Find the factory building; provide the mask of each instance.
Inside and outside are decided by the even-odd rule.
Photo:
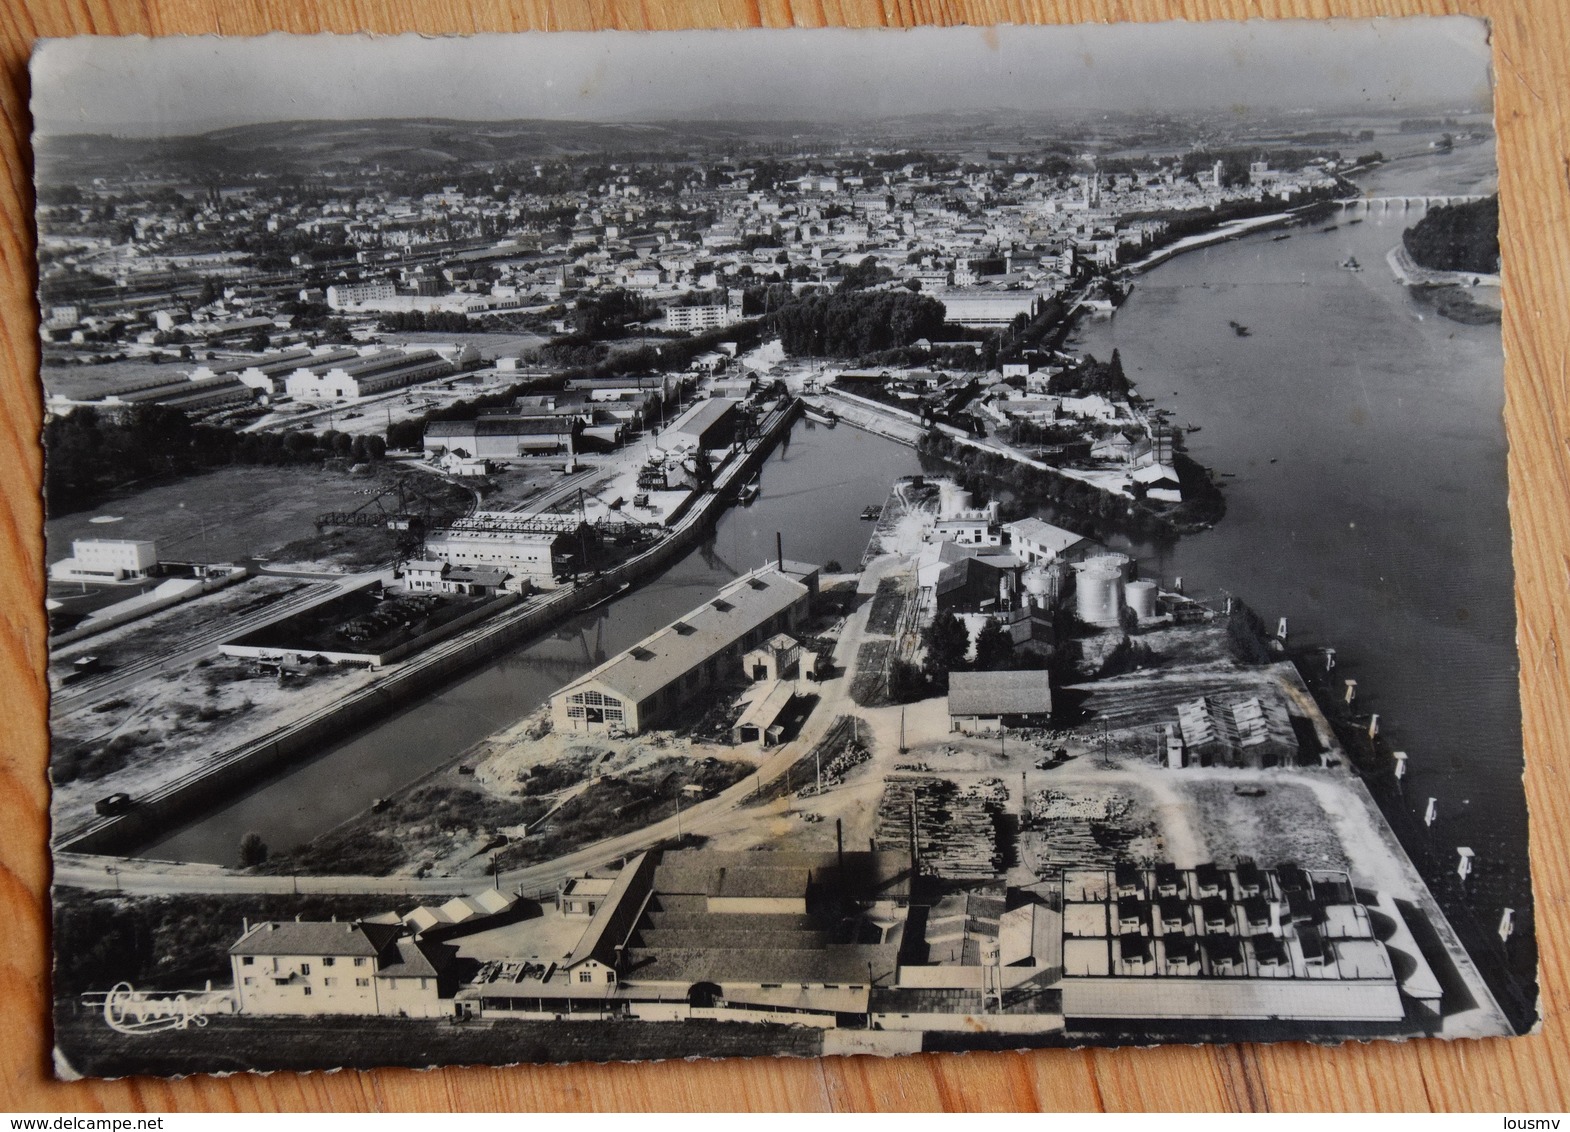
[[[1032,319],[1040,312],[1040,295],[1033,291],[979,290],[948,289],[944,292],[941,300],[945,309],[945,323],[975,328],[996,328],[1009,326],[1020,314]]]
[[[633,735],[663,724],[702,691],[744,674],[743,659],[747,653],[779,633],[790,633],[806,622],[817,587],[818,567],[788,562],[758,569],[725,586],[713,599],[556,692],[550,702],[556,731],[612,731]]]
[[[454,566],[444,560],[418,560],[406,562],[402,565],[402,578],[404,589],[410,592],[419,592],[490,596],[505,588],[509,577],[507,570],[492,566]]]
[[[1163,502],[1180,503],[1183,499],[1180,479],[1175,469],[1171,465],[1155,463],[1137,469],[1133,474],[1134,483],[1142,488],[1146,498]]]
[[[251,404],[255,399],[254,391],[232,374],[197,380],[172,374],[124,385],[104,395],[101,400],[81,403],[100,404],[110,410],[142,404],[154,404],[191,413],[206,413],[233,407]]]
[[[735,442],[739,420],[738,401],[725,398],[712,398],[698,403],[661,437],[661,444],[668,447],[685,445],[699,450],[714,450],[728,447]]]
[[[1050,725],[1053,703],[1048,673],[1044,670],[1019,670],[1015,671],[955,671],[949,675],[948,709],[951,731],[971,734],[998,730],[1004,727],[1042,727]]]
[[[460,454],[474,459],[511,458],[528,455],[545,455],[574,452],[577,438],[585,431],[579,416],[567,414],[546,414],[537,416],[487,416],[467,421],[430,421],[425,427],[423,447],[428,455]]]
[[[431,530],[424,541],[427,560],[469,572],[488,567],[505,572],[507,588],[553,589],[558,583],[556,579],[570,575],[586,548],[592,552],[599,537],[575,524],[541,522],[531,523],[509,513],[477,512],[448,527]]]
[[[608,889],[596,883],[592,920],[570,953],[490,963],[454,997],[458,1017],[580,1019],[616,1017],[649,1021],[680,1021],[697,1018],[831,1027],[865,1024],[873,980],[891,981],[898,967],[897,929],[911,889],[907,858],[898,853],[681,850],[639,855],[621,868]],[[841,942],[840,928],[847,914],[863,915],[862,942]]]
[[[190,371],[192,381],[221,377],[235,377],[245,385],[271,397],[285,394],[288,376],[302,368],[317,368],[352,361],[362,356],[359,350],[341,345],[313,348],[299,347],[266,355],[260,358],[205,363]]]
[[[1441,990],[1393,902],[1383,901],[1376,911],[1388,926],[1376,934],[1374,911],[1362,901],[1345,872],[1306,871],[1290,863],[1269,871],[1244,860],[1233,869],[1119,866],[1114,869],[1066,869],[1062,877],[1062,1011],[1069,1022],[1138,1019],[1354,1021],[1397,1023],[1407,1016],[1403,994],[1436,1011]],[[1399,976],[1385,941],[1403,950]]]
[[[1306,870],[1289,863],[1268,870],[1242,859],[1234,866],[1069,866],[1039,883],[1016,889],[994,879],[940,892],[920,888],[911,854],[898,851],[722,851],[694,849],[637,854],[611,875],[571,879],[558,892],[558,915],[588,921],[571,950],[490,960],[452,999],[456,1017],[679,1022],[694,1019],[893,1031],[1094,1032],[1132,1020],[1231,1024],[1267,1021],[1367,1023],[1388,1033],[1415,1016],[1439,1017],[1443,990],[1393,899],[1358,891],[1346,872]]]
[[[938,518],[933,531],[933,538],[968,546],[999,547],[1003,541],[1002,531],[998,524],[999,506],[995,500],[980,507],[975,506],[972,494],[951,481],[939,481],[940,495]]]
[[[1075,561],[1085,557],[1093,551],[1097,545],[1094,541],[1036,518],[1028,518],[1005,524],[1003,529],[1008,534],[1011,551],[1028,565],[1032,565],[1057,561]]]
[[[1014,608],[1019,594],[1023,563],[1012,554],[992,550],[985,546],[968,545],[945,540],[923,547],[916,559],[918,587],[925,594],[930,594],[933,608],[938,612],[973,613],[991,613]]]
[[[351,401],[456,373],[454,365],[434,350],[413,350],[390,349],[339,362],[324,364],[316,361],[296,369],[285,378],[284,384],[289,397],[299,401]]]
[[[111,582],[141,579],[157,575],[159,560],[154,541],[111,539],[79,539],[72,542],[72,555],[51,565],[49,572],[51,580]]]

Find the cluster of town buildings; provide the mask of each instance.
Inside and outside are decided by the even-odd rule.
[[[331,175],[342,189],[305,204],[263,175],[217,192],[150,184],[141,200],[133,187],[101,181],[82,187],[75,201],[40,205],[42,292],[68,296],[45,304],[43,333],[63,347],[135,358],[176,353],[195,364],[183,367],[203,389],[181,407],[211,410],[222,387],[234,405],[261,394],[307,400],[350,399],[434,376],[345,355],[275,369],[281,359],[256,360],[255,339],[291,349],[316,343],[324,311],[368,339],[382,316],[401,314],[534,318],[542,330],[566,331],[573,299],[617,287],[635,292],[655,314],[645,322],[652,331],[704,333],[742,319],[746,284],[772,278],[797,288],[835,284],[851,269],[875,263],[882,286],[913,288],[940,298],[953,325],[1000,327],[1067,289],[1082,272],[1110,269],[1163,238],[1166,215],[1270,198],[1287,204],[1334,185],[1337,162],[1321,157],[1291,172],[1256,164],[1245,180],[1228,184],[1220,165],[1186,176],[1178,159],[1153,160],[1143,172],[1049,174],[1023,169],[882,154],[832,160],[800,158],[793,176],[743,160],[653,162],[580,171],[542,165],[515,171],[481,190],[468,183],[410,196],[362,171]],[[198,300],[189,298],[192,279],[207,281]],[[233,250],[242,235],[250,255]]]

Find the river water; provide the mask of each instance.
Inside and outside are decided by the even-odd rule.
[[[865,506],[883,502],[894,478],[921,471],[913,450],[844,426],[829,428],[800,419],[763,467],[759,497],[749,506],[731,508],[720,518],[710,538],[656,577],[599,609],[575,616],[547,635],[515,649],[472,674],[455,681],[394,716],[339,743],[309,762],[296,765],[224,807],[140,850],[141,857],[233,864],[241,836],[256,830],[270,846],[280,850],[308,841],[364,810],[376,798],[389,795],[489,735],[522,719],[565,683],[702,603],[727,581],[774,558],[776,532],[782,532],[786,557],[819,563],[836,560],[853,569],[860,560],[872,527],[858,517]]]
[[[1439,869],[1454,869],[1454,845],[1471,845],[1479,855],[1471,899],[1477,919],[1492,925],[1504,905],[1521,910],[1530,904],[1504,424],[1501,328],[1451,323],[1394,283],[1384,257],[1423,212],[1347,211],[1281,240],[1265,233],[1181,255],[1142,277],[1115,319],[1083,324],[1075,345],[1105,359],[1115,347],[1140,393],[1200,428],[1186,438],[1195,460],[1224,474],[1227,516],[1216,528],[1164,548],[1134,546],[1148,575],[1182,579],[1189,592],[1236,593],[1273,625],[1285,615],[1294,641],[1337,648],[1337,675],[1356,679],[1363,709],[1380,713],[1380,733],[1410,755],[1406,805],[1420,813],[1428,797],[1436,797]],[[1398,161],[1377,171],[1363,186],[1369,194],[1442,195],[1492,191],[1492,149]],[[1337,266],[1350,255],[1365,267],[1354,273]]]

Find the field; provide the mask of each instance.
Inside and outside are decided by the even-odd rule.
[[[156,484],[108,499],[95,510],[64,515],[46,522],[49,562],[68,557],[73,538],[151,539],[157,542],[161,559],[230,562],[254,556],[308,562],[328,559],[341,566],[369,566],[388,562],[397,554],[393,533],[382,529],[318,532],[314,519],[325,511],[351,511],[366,504],[398,474],[411,475],[384,464],[373,477],[302,467],[233,466],[172,482]],[[426,476],[445,493],[459,491]],[[117,521],[93,523],[92,518],[114,517]]]
[[[539,335],[526,332],[484,332],[468,330],[462,332],[406,331],[379,333],[377,337],[387,344],[444,344],[458,340],[476,346],[484,360],[491,361],[503,356],[517,356],[544,345],[548,339]]]

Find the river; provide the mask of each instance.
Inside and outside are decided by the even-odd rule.
[[[763,467],[760,496],[749,506],[729,509],[718,522],[711,538],[655,577],[610,604],[572,618],[547,635],[519,647],[391,717],[340,742],[308,762],[292,766],[225,806],[139,850],[140,857],[234,864],[240,837],[252,830],[279,851],[310,840],[454,758],[476,742],[528,715],[559,687],[702,603],[723,583],[774,558],[776,532],[782,532],[786,557],[822,564],[835,559],[853,569],[862,556],[872,526],[859,519],[863,507],[883,502],[895,477],[921,472],[915,452],[907,447],[844,426],[829,428],[800,419]]]
[[[1384,257],[1423,212],[1414,209],[1342,213],[1281,240],[1269,232],[1187,253],[1143,275],[1114,319],[1083,323],[1073,344],[1105,359],[1115,347],[1139,392],[1199,429],[1186,437],[1194,459],[1224,475],[1228,514],[1215,528],[1165,548],[1134,546],[1147,574],[1183,579],[1188,592],[1235,593],[1273,625],[1285,615],[1293,640],[1337,648],[1338,675],[1356,679],[1363,710],[1379,712],[1381,734],[1410,755],[1405,804],[1420,813],[1428,797],[1437,798],[1440,869],[1454,869],[1456,844],[1474,847],[1479,857],[1470,900],[1479,920],[1492,926],[1501,906],[1530,907],[1505,428],[1501,328],[1451,323],[1394,283]],[[1369,195],[1443,195],[1491,191],[1492,146],[1392,163],[1365,179]],[[1362,263],[1361,273],[1338,267],[1349,255]]]

